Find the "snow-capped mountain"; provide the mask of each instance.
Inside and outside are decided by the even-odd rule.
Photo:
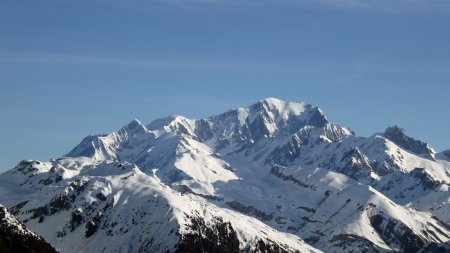
[[[427,144],[408,136],[402,128],[395,126],[369,137],[359,137],[348,128],[329,122],[321,109],[304,103],[295,103],[269,98],[244,108],[236,108],[219,115],[197,120],[176,116],[155,120],[146,126],[136,119],[112,134],[89,136],[65,156],[51,161],[23,161],[13,169],[0,176],[0,202],[11,208],[28,227],[43,237],[61,252],[443,252],[450,250],[450,195],[448,189],[450,182],[450,151],[438,153]]]

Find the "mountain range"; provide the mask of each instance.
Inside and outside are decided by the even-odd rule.
[[[0,202],[8,208],[0,209],[0,213],[7,213],[20,229],[34,232],[60,252],[268,252],[450,252],[450,151],[437,152],[428,144],[410,137],[400,126],[394,126],[368,137],[357,136],[351,129],[329,121],[321,109],[305,103],[286,102],[272,97],[246,107],[239,107],[218,115],[203,119],[190,119],[180,116],[172,116],[144,124],[136,118],[116,132],[89,136],[63,157],[48,161],[24,160],[14,168],[0,175]]]

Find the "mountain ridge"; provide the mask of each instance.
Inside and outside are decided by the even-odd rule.
[[[178,116],[157,119],[146,125],[135,119],[112,134],[88,136],[65,156],[49,162],[25,161],[0,176],[0,201],[18,210],[17,215],[31,228],[64,252],[174,252],[178,251],[207,252],[222,250],[226,252],[354,252],[362,250],[368,252],[416,252],[447,247],[450,237],[450,211],[448,193],[450,182],[450,165],[445,152],[437,153],[427,144],[409,137],[401,127],[395,126],[369,137],[359,137],[351,129],[329,122],[321,109],[305,103],[286,102],[272,97],[246,107],[239,107],[211,117],[193,120]],[[91,238],[97,238],[98,244],[89,243]],[[62,224],[50,228],[48,224]]]

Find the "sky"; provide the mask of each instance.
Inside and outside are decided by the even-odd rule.
[[[450,148],[450,1],[442,0],[239,0],[36,0],[32,1],[0,0],[0,172],[10,169],[23,159],[47,160],[65,155],[87,135],[114,132],[136,117],[144,123],[170,115],[181,115],[191,118],[202,118],[221,113],[231,108],[249,105],[267,97],[275,97],[286,101],[307,102],[323,109],[331,121],[349,127],[361,136],[369,136],[393,125],[400,124],[409,135],[429,143],[438,151]]]

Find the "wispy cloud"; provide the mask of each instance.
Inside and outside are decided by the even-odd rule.
[[[139,1],[116,1],[116,3],[127,4],[139,4],[143,5],[162,4],[175,6],[196,8],[209,7],[258,7],[277,6],[281,7],[286,6],[295,7],[310,6],[312,5],[326,7],[345,9],[358,11],[365,10],[385,12],[396,13],[420,13],[434,11],[450,11],[450,0],[161,0]]]
[[[388,12],[396,13],[413,12],[442,11],[450,11],[450,1],[444,0],[293,0],[299,3],[303,2],[307,2],[336,7],[340,8],[344,8],[358,10],[370,10]]]
[[[236,11],[262,8],[283,7],[298,8],[316,6],[314,7],[330,8],[355,11],[370,11],[400,14],[412,14],[435,13],[439,12],[444,13],[450,12],[450,0],[85,0],[85,2],[96,3],[103,5],[116,6],[114,7],[138,11],[158,11],[160,7],[164,6],[170,8],[175,7],[193,9],[202,9],[217,8]],[[69,0],[45,0],[47,1],[62,2],[60,1],[72,2]]]
[[[60,64],[83,65],[104,65],[113,66],[136,67],[163,68],[183,68],[188,69],[231,70],[259,71],[263,70],[286,71],[293,70],[288,66],[283,66],[273,63],[254,60],[240,59],[223,59],[217,58],[203,59],[199,59],[156,57],[136,58],[132,58],[116,56],[102,56],[75,54],[36,53],[8,52],[0,52],[0,63],[42,64]]]
[[[267,71],[275,73],[282,73],[311,74],[322,73],[327,71],[333,73],[341,73],[356,69],[360,72],[362,71],[361,64],[365,66],[365,71],[369,70],[373,72],[406,72],[410,71],[447,72],[450,63],[446,60],[442,60],[431,58],[423,58],[419,64],[409,59],[399,59],[395,62],[386,62],[381,58],[376,55],[369,55],[337,61],[304,59],[297,61],[281,61],[239,58],[187,58],[151,57],[133,58],[117,56],[113,55],[109,56],[103,56],[84,54],[35,53],[31,52],[10,52],[0,51],[0,68],[4,67],[11,68],[11,64],[30,65],[36,64],[42,66],[46,65],[50,66],[69,65],[123,67],[137,67],[149,69],[157,69],[196,70],[262,72]]]

